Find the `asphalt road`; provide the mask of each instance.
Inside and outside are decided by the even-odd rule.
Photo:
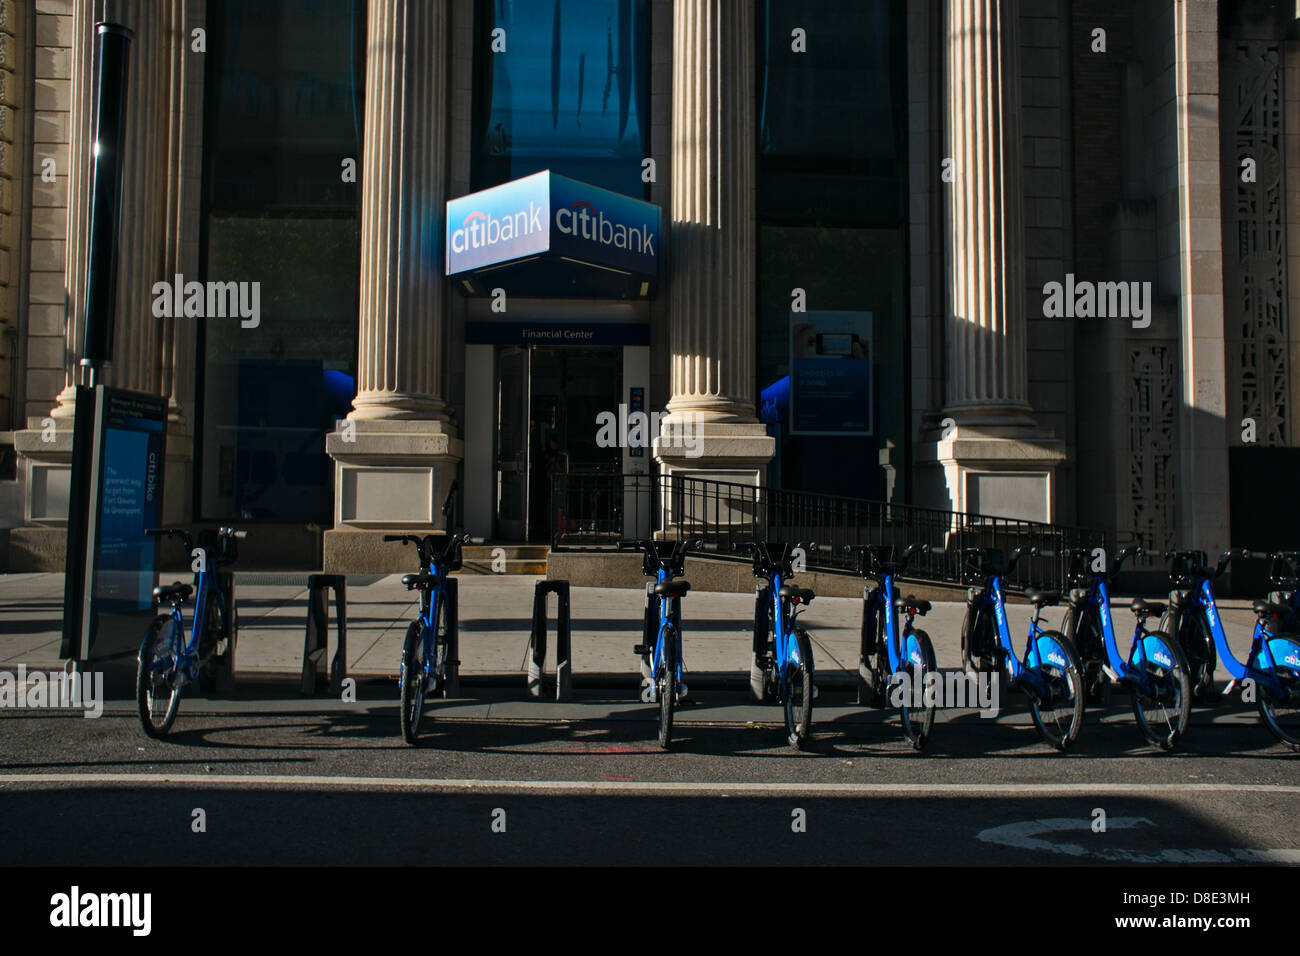
[[[1092,712],[1074,751],[1060,755],[1046,749],[1014,698],[1005,717],[989,721],[971,713],[944,716],[926,753],[911,752],[893,716],[851,706],[847,695],[823,693],[812,748],[801,754],[785,745],[779,709],[747,706],[744,695],[718,690],[679,714],[678,740],[669,754],[655,747],[653,708],[587,693],[569,706],[503,699],[438,704],[420,747],[409,748],[398,737],[396,709],[382,700],[322,710],[290,699],[279,703],[187,701],[167,742],[145,738],[130,707],[114,704],[98,719],[11,710],[0,718],[0,865],[332,864],[983,864],[1300,863],[1298,756],[1279,748],[1246,710],[1198,711],[1184,747],[1169,756],[1144,746],[1122,699],[1102,718]]]

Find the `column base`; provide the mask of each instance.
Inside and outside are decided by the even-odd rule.
[[[701,422],[671,418],[666,420],[662,433],[653,440],[654,455],[665,475],[682,474],[697,478],[736,482],[756,486],[761,485],[763,472],[775,453],[775,439],[767,434],[766,426],[761,423],[739,423]]]
[[[665,477],[676,476],[731,483],[756,489],[762,486],[766,466],[775,454],[775,439],[766,433],[766,426],[760,423],[677,423],[671,428],[667,425],[653,443],[654,454]],[[738,488],[735,495],[704,493],[692,494],[692,487],[702,490],[702,486],[687,485],[679,489],[669,482],[662,501],[662,529],[666,531],[679,524],[716,529],[752,529],[757,516],[758,495]]]
[[[335,460],[335,505],[334,528],[324,533],[324,568],[327,573],[414,571],[417,560],[409,547],[382,542],[382,535],[401,531],[428,532],[445,530],[441,508],[463,457],[463,444],[450,424],[437,420],[342,420],[326,440],[326,452]]]
[[[1057,514],[1055,470],[1066,459],[1064,442],[1040,431],[960,425],[944,438],[920,443],[916,449],[918,500],[926,506],[1009,519],[1051,523]]]
[[[15,450],[23,459],[25,485],[24,520],[28,525],[67,528],[70,476],[74,428],[72,420],[55,418],[50,429],[45,426],[46,418],[32,416],[27,419],[27,428],[16,432],[14,438]]]

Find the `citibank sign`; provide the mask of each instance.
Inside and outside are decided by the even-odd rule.
[[[507,184],[450,201],[446,210],[446,275],[452,275],[539,256],[557,257],[578,263],[654,278],[658,275],[657,254],[661,244],[661,218],[658,206],[545,171]]]

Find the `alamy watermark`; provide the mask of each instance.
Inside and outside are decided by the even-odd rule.
[[[257,328],[260,324],[260,281],[223,282],[211,281],[204,283],[196,281],[185,282],[183,274],[177,273],[172,282],[164,280],[155,283],[150,291],[153,296],[152,315],[161,318],[216,318],[239,317],[241,328]]]
[[[34,671],[29,673],[25,665],[19,664],[15,673],[0,671],[0,709],[81,709],[85,718],[92,719],[102,716],[104,700],[104,674],[100,672],[89,673],[57,671],[46,672]]]
[[[902,671],[891,674],[889,684],[889,702],[895,709],[906,705],[915,708],[960,709],[978,709],[981,717],[987,719],[996,717],[1000,709],[999,675],[995,672],[978,671],[974,672],[957,669],[944,671],[926,671],[921,681],[914,681],[910,673]]]
[[[698,458],[703,454],[702,441],[702,415],[695,413],[683,413],[667,418],[659,412],[648,413],[638,410],[630,412],[626,403],[619,405],[617,412],[603,411],[597,414],[595,422],[597,427],[596,444],[602,448],[624,447],[629,448],[647,448],[657,436],[660,447],[683,448],[686,458]]]
[[[1106,282],[1076,281],[1073,273],[1067,273],[1064,283],[1051,281],[1043,286],[1043,316],[1050,318],[1119,318],[1130,319],[1133,328],[1144,329],[1151,325],[1152,282]]]

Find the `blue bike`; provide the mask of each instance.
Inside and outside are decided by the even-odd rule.
[[[1286,604],[1267,600],[1253,602],[1257,619],[1245,661],[1238,659],[1229,647],[1213,593],[1212,581],[1226,572],[1233,558],[1262,557],[1240,549],[1223,552],[1215,569],[1210,570],[1205,552],[1169,552],[1167,556],[1172,559],[1171,580],[1175,587],[1166,619],[1186,653],[1196,680],[1205,687],[1205,696],[1214,697],[1213,674],[1219,658],[1232,678],[1223,693],[1230,693],[1239,681],[1251,681],[1261,721],[1278,740],[1300,751],[1300,635],[1284,632],[1287,622],[1295,620],[1295,595]],[[1278,562],[1274,562],[1275,583]]]
[[[445,682],[450,659],[447,590],[447,576],[462,566],[462,546],[471,540],[468,533],[442,534],[385,534],[382,541],[416,545],[421,571],[403,576],[402,582],[408,591],[418,591],[420,596],[420,611],[417,619],[408,626],[404,641],[399,676],[400,721],[402,736],[408,744],[416,745],[426,696]],[[443,508],[444,518],[449,522],[456,485],[454,481]]]
[[[894,562],[892,546],[849,545],[845,551],[859,555],[859,576],[877,580],[875,587],[864,589],[860,651],[859,678],[865,698],[870,706],[881,708],[887,704],[889,687],[905,678],[900,711],[904,733],[914,749],[922,750],[928,742],[933,726],[936,704],[933,694],[925,695],[927,675],[938,673],[932,642],[927,633],[912,626],[916,614],[924,616],[931,608],[930,602],[912,596],[898,597],[895,593],[895,578],[903,573],[913,553],[928,553],[929,546],[912,544],[904,550],[898,560]],[[898,612],[905,617],[900,633]]]
[[[158,615],[151,624],[138,650],[136,692],[138,713],[144,733],[155,739],[168,734],[177,716],[181,694],[186,685],[196,681],[204,691],[215,689],[219,674],[229,675],[233,669],[233,648],[238,625],[231,577],[218,571],[237,560],[236,540],[247,537],[247,532],[222,528],[200,531],[199,542],[203,559],[192,586],[179,581],[153,588],[154,604],[171,603],[170,612]],[[188,559],[195,552],[193,535],[182,529],[146,529],[146,535],[181,539]],[[197,589],[193,628],[187,642],[181,607]]]
[[[760,592],[760,602],[766,608],[756,616],[755,644],[764,644],[764,650],[756,655],[751,682],[757,677],[756,696],[761,700],[775,697],[783,704],[787,739],[791,746],[802,750],[811,736],[814,689],[814,662],[811,639],[804,628],[796,622],[798,614],[816,597],[812,590],[792,585],[788,579],[793,576],[794,546],[788,543],[753,542],[748,545],[755,577],[766,581]],[[815,543],[797,546],[810,552],[816,549]]]
[[[1087,570],[1091,552],[1087,549],[1069,549],[1067,578],[1071,585],[1063,633],[1073,642],[1081,659],[1086,696],[1095,703],[1103,703],[1111,682],[1128,688],[1137,725],[1149,743],[1170,751],[1185,732],[1190,719],[1191,697],[1188,663],[1171,633],[1146,630],[1146,619],[1164,613],[1165,605],[1136,598],[1130,605],[1137,619],[1127,658],[1119,652],[1110,603],[1111,574],[1118,573],[1128,556],[1141,557],[1144,552],[1139,546],[1118,551],[1112,569]]]
[[[1037,547],[1017,547],[1005,562],[1000,549],[964,548],[966,582],[977,585],[968,589],[967,608],[961,631],[961,657],[964,670],[1003,675],[1008,690],[1021,689],[1028,695],[1032,718],[1041,736],[1057,750],[1066,750],[1076,739],[1083,721],[1084,701],[1079,661],[1072,643],[1061,633],[1039,628],[1043,607],[1057,605],[1060,592],[1029,592],[1026,596],[1034,608],[1023,657],[1016,655],[1006,616],[1002,578],[1011,572],[1022,555],[1037,556]]]
[[[663,556],[654,540],[619,541],[619,550],[638,549],[643,550],[643,574],[655,578],[647,611],[645,638],[654,633],[654,644],[639,643],[633,649],[648,660],[648,675],[645,685],[659,705],[658,744],[666,750],[671,744],[675,704],[680,699],[685,699],[688,691],[682,678],[685,670],[682,647],[680,606],[682,597],[690,590],[690,582],[680,579],[688,551],[700,548],[703,543],[697,539],[677,541]]]

